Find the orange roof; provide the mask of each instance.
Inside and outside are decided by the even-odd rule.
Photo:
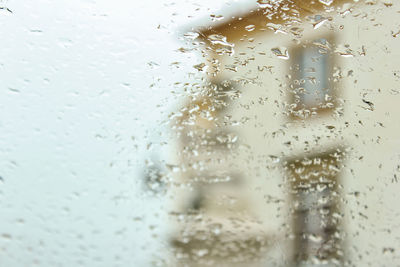
[[[199,37],[205,41],[209,35],[216,34],[224,36],[229,40],[235,40],[246,35],[248,36],[261,31],[266,31],[268,23],[279,24],[286,23],[284,22],[292,23],[299,20],[304,17],[336,6],[342,4],[354,1],[350,0],[300,0],[264,1],[260,0],[266,4],[260,4],[261,7],[238,16],[233,17],[231,19],[219,24],[198,29]],[[327,2],[324,4],[321,2]]]

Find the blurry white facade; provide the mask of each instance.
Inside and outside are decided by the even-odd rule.
[[[267,1],[258,9],[215,25],[194,30],[199,36],[194,45],[202,45],[201,53],[205,64],[197,66],[207,77],[202,93],[194,94],[182,111],[175,128],[179,134],[180,168],[176,186],[173,212],[176,219],[171,236],[176,266],[390,266],[400,260],[393,252],[392,248],[400,236],[396,226],[398,211],[392,204],[400,200],[396,191],[400,143],[398,138],[400,123],[393,115],[399,111],[397,103],[399,82],[398,59],[398,38],[393,36],[394,21],[399,18],[398,6],[383,1],[355,3],[351,1]]]

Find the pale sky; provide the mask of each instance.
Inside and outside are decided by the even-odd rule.
[[[194,54],[181,54],[175,51],[183,45],[179,38],[181,30],[200,21],[208,23],[210,14],[231,10],[233,6],[250,1],[165,1],[156,0],[146,1],[107,1],[103,0],[25,1],[12,0],[2,3],[12,11],[0,10],[1,41],[0,46],[0,187],[0,235],[0,267],[41,266],[45,267],[66,266],[152,266],[150,262],[164,256],[158,252],[166,245],[163,238],[166,227],[162,196],[152,197],[144,194],[140,180],[145,158],[164,158],[169,146],[154,145],[151,151],[145,150],[149,142],[158,143],[168,139],[168,126],[163,122],[180,101],[179,90],[171,87],[174,82],[185,80],[185,72],[200,60]],[[179,68],[171,67],[171,62],[179,62]],[[161,236],[153,239],[152,234]],[[155,224],[155,230],[150,229]]]

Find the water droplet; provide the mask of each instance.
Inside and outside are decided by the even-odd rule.
[[[221,35],[217,34],[213,34],[208,36],[208,40],[212,43],[211,44],[217,45],[216,44],[224,46],[233,47],[234,47],[234,44],[232,43],[227,42],[227,40],[226,36]]]
[[[319,0],[319,2],[327,6],[330,6],[333,2],[333,0]]]
[[[277,57],[281,59],[288,60],[289,58],[289,53],[287,49],[288,48],[282,47],[275,47],[277,48],[272,48],[271,50]]]
[[[202,257],[208,254],[209,252],[209,250],[207,249],[195,249],[197,250],[193,250],[194,254],[198,256],[198,257]]]
[[[13,88],[9,88],[11,87],[8,88],[10,92],[16,93],[20,93],[20,90]]]
[[[221,15],[217,15],[211,14],[210,16],[212,19],[212,21],[218,21],[223,19],[225,18]]]
[[[215,224],[210,224],[209,226],[210,232],[214,234],[215,235],[219,235],[221,232],[223,225],[219,223],[213,223]]]
[[[246,30],[250,32],[255,30],[255,25],[249,25],[245,27]]]
[[[394,253],[395,249],[390,247],[385,247],[382,249],[382,253],[385,254],[390,254]]]
[[[272,7],[272,2],[274,1],[266,0],[257,0],[257,4],[262,8],[265,8]]]
[[[202,63],[192,66],[199,71],[203,71],[203,70],[205,67],[206,66],[205,63]]]
[[[197,32],[188,32],[184,34],[184,37],[187,39],[192,40],[196,39],[199,35]]]
[[[235,72],[237,72],[238,69],[236,65],[225,65],[225,69]]]

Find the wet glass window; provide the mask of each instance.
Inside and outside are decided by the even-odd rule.
[[[30,1],[0,0],[0,267],[40,266],[171,267],[245,267],[400,266],[400,209],[397,204],[400,199],[400,123],[398,119],[400,98],[400,1],[390,0],[168,0],[124,1],[88,0]]]

